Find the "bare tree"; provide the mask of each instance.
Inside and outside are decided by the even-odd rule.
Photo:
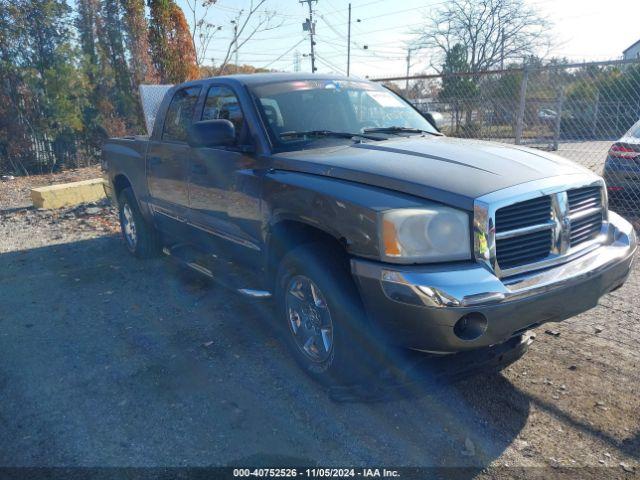
[[[186,5],[191,22],[191,31],[192,39],[196,55],[196,62],[200,68],[206,59],[208,49],[216,33],[222,29],[222,26],[216,25],[209,20],[210,9],[216,4],[217,0],[185,0]]]
[[[524,3],[524,0],[451,0],[442,7],[433,11],[428,17],[426,25],[415,33],[417,37],[416,45],[425,48],[435,50],[438,54],[432,67],[439,71],[446,57],[456,45],[463,45],[466,50],[469,72],[476,72],[505,65],[505,59],[521,59],[532,54],[549,45],[550,40],[547,34],[550,22]]]
[[[219,61],[218,74],[226,72],[232,59],[238,52],[241,47],[258,33],[274,29],[280,27],[283,22],[275,23],[277,12],[264,9],[267,0],[251,0],[248,8],[239,10],[231,22],[233,26],[232,36],[224,51],[224,57]],[[197,59],[198,66],[202,67],[207,60],[215,60],[207,57],[207,53],[215,37],[216,33],[223,28],[220,24],[216,25],[210,20],[211,12],[218,0],[185,0],[191,19],[192,36]]]
[[[266,10],[260,10],[267,0],[251,0],[250,4],[247,10],[240,10],[233,21],[234,27],[234,33],[232,39],[228,45],[225,55],[218,69],[218,74],[222,74],[227,73],[227,68],[233,55],[236,55],[241,47],[258,33],[279,28],[283,22],[274,23],[277,12]],[[236,60],[236,71],[238,67]]]

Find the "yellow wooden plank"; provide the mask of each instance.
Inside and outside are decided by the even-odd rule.
[[[53,209],[77,205],[83,203],[95,202],[105,198],[105,193],[102,179],[99,178],[81,181],[35,188],[31,189],[31,196],[34,207],[48,209]]]

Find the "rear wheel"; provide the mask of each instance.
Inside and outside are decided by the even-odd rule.
[[[324,384],[365,383],[375,371],[381,346],[366,318],[357,289],[348,268],[348,263],[341,252],[318,243],[296,247],[282,259],[278,269],[276,283],[277,319],[280,331],[291,353],[303,369],[315,379]]]
[[[139,258],[150,258],[159,254],[161,247],[161,243],[159,234],[153,225],[145,220],[140,211],[134,195],[130,188],[125,188],[120,194],[118,198],[119,210],[119,217],[122,234],[128,249],[132,254]]]

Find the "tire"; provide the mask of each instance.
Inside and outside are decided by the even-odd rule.
[[[344,253],[321,243],[312,243],[295,248],[284,256],[279,265],[276,278],[277,327],[285,343],[297,362],[308,375],[325,385],[363,384],[368,382],[377,371],[378,360],[381,356],[383,345],[367,320],[358,291],[349,270],[349,263]],[[304,340],[309,337],[315,337],[310,345]],[[328,329],[327,316],[331,322]],[[306,297],[302,302],[299,297]]]
[[[119,217],[122,235],[128,250],[135,256],[142,259],[158,256],[161,250],[161,243],[159,234],[153,225],[146,221],[140,211],[135,196],[130,188],[124,188],[118,197]]]

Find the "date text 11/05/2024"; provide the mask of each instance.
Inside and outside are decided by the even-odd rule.
[[[252,477],[273,478],[277,477],[292,478],[298,477],[313,478],[352,478],[356,477],[371,478],[401,478],[401,474],[398,470],[383,468],[305,468],[301,469],[293,468],[247,468],[243,469],[233,469],[233,476],[234,478]]]

